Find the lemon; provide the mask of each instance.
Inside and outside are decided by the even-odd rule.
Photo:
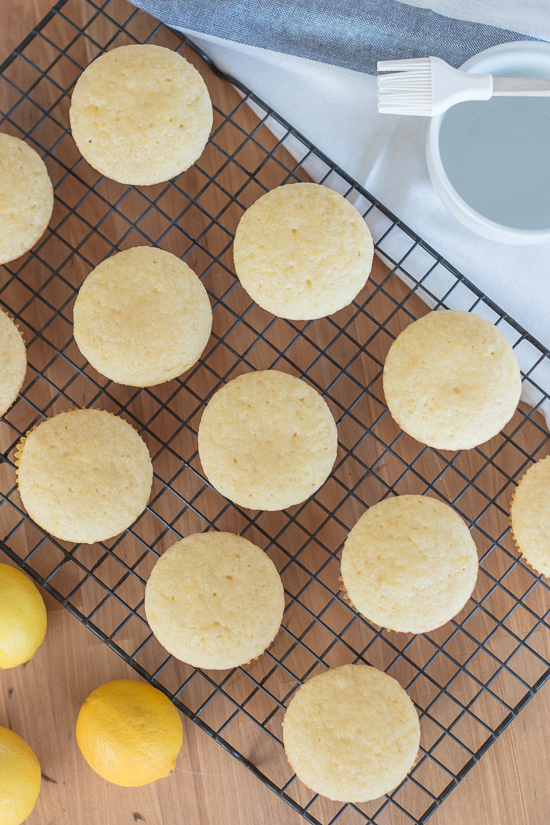
[[[45,636],[47,624],[46,610],[42,596],[32,581],[22,571],[0,563],[0,668],[4,669],[14,667],[28,661],[35,653]]]
[[[41,769],[38,760],[30,746],[19,736],[9,729],[0,726],[0,825],[20,825],[30,814],[34,808],[40,790],[41,776]]]
[[[115,784],[130,787],[141,786],[167,776],[174,770],[176,759],[183,742],[183,728],[178,712],[166,696],[146,683],[123,679],[105,683],[92,692],[81,707],[76,724],[76,739],[82,754],[92,769],[102,777]]]

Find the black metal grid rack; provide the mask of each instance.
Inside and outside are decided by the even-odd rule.
[[[539,409],[547,399],[534,380],[549,354],[393,215],[238,82],[226,82],[226,94],[219,95],[220,75],[192,44],[122,0],[62,0],[0,68],[0,129],[24,138],[44,157],[55,186],[56,204],[50,229],[31,253],[0,269],[0,302],[18,321],[27,342],[29,369],[22,394],[0,424],[0,535],[2,549],[143,677],[165,692],[177,706],[311,823],[424,823],[550,675],[549,586],[518,559],[508,527],[508,509],[514,484],[533,461],[545,454],[549,437]],[[167,184],[143,188],[126,187],[100,177],[77,153],[68,128],[69,93],[84,66],[104,49],[133,42],[155,42],[181,51],[196,64],[211,88],[216,113],[211,140],[195,167]],[[399,431],[386,410],[381,385],[383,359],[396,333],[427,309],[421,298],[436,307],[453,305],[483,313],[508,333],[528,368],[525,378],[539,401],[533,409],[522,404],[503,433],[473,451],[449,454],[424,447]],[[343,192],[366,216],[392,272],[374,275],[353,304],[330,318],[298,324],[275,318],[252,303],[234,277],[231,254],[232,235],[243,210],[270,186],[305,179],[312,168],[318,180]],[[205,404],[220,385],[243,371],[274,366],[304,378],[323,394],[338,421],[340,447],[332,476],[316,495],[303,504],[279,513],[254,513],[230,504],[207,484],[196,451],[197,424]],[[199,672],[169,657],[151,635],[143,614],[143,587],[158,555],[183,535],[211,528],[241,533],[264,548],[282,573],[287,602],[283,627],[267,653],[248,665],[228,672]],[[78,288],[90,270],[113,251],[142,243],[157,245],[183,257],[202,278],[214,306],[213,336],[201,362],[182,378],[144,391],[118,386],[100,376],[82,358],[72,338],[72,307]],[[339,589],[338,553],[349,529],[366,508],[389,494],[427,492],[451,504],[468,521],[480,553],[480,576],[472,599],[457,618],[433,633],[421,636],[391,633],[372,626],[354,612]],[[422,752],[410,776],[390,796],[362,805],[341,805],[312,794],[293,776],[280,745],[283,710],[297,686],[322,667],[357,661],[373,664],[400,679],[421,714]],[[23,511],[15,484],[14,452],[21,435],[45,417],[74,406],[100,407],[121,414],[141,431],[154,460],[153,496],[145,513],[125,534],[103,545],[79,546],[56,541],[31,522]]]

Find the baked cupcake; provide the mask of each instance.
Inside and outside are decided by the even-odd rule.
[[[146,586],[145,607],[147,619],[156,638],[176,658],[196,667],[211,669],[226,669],[241,665],[263,653],[273,640],[281,624],[284,607],[284,593],[280,577],[272,561],[261,549],[244,538],[225,532],[209,532],[188,536],[174,545],[161,556],[152,571]]]
[[[337,430],[330,408],[318,393],[302,380],[274,369],[244,374],[226,384],[210,400],[199,424],[198,447],[203,469],[208,479],[218,492],[237,504],[251,509],[280,510],[303,501],[314,493],[326,480],[335,461],[337,449]]]
[[[297,692],[290,703],[283,722],[284,747],[288,761],[298,777],[308,788],[333,800],[356,803],[369,801],[389,792],[402,782],[412,767],[418,753],[420,734],[419,720],[411,699],[395,679],[374,668],[363,665],[345,665],[324,672],[307,681]]]
[[[185,263],[171,253],[152,247],[135,247],[114,255],[101,263],[88,275],[79,292],[74,308],[74,338],[82,354],[98,372],[117,383],[142,387],[155,385],[169,380],[183,373],[198,361],[209,339],[212,323],[212,311],[206,291],[198,277]]]
[[[40,157],[28,144],[17,138],[0,132],[0,265],[14,260],[29,250],[44,234],[52,214],[54,201],[52,184],[44,162]]]
[[[446,623],[464,607],[475,586],[478,569],[478,558],[474,542],[465,523],[451,507],[428,496],[404,495],[383,500],[366,511],[350,532],[343,549],[341,570],[344,587],[354,607],[369,620],[380,626],[401,632],[422,633],[430,631]]]
[[[387,405],[394,419],[404,431],[422,443],[438,449],[456,450],[473,448],[496,435],[513,416],[520,398],[521,378],[518,361],[508,340],[493,324],[476,314],[460,311],[430,312],[403,330],[389,349],[383,372],[383,384]]]
[[[27,360],[25,344],[18,328],[6,313],[0,310],[0,415],[4,415],[16,399],[23,385],[27,367]]]
[[[334,313],[350,304],[365,284],[371,271],[373,255],[373,242],[367,225],[352,204],[337,193],[323,186],[311,183],[298,183],[277,188],[259,198],[243,215],[236,231],[234,246],[234,260],[237,276],[250,297],[263,308],[279,317],[296,320],[317,319]]]
[[[511,524],[514,537],[521,552],[529,564],[537,571],[546,576],[550,576],[550,457],[546,457],[530,467],[521,480],[515,491],[511,506]]]
[[[152,45],[132,45],[119,47],[101,55],[86,68],[74,88],[70,110],[70,120],[73,137],[79,150],[94,169],[114,180],[125,184],[148,185],[166,181],[186,170],[198,159],[205,147],[213,123],[213,111],[208,91],[198,71],[179,54],[163,47]]]
[[[131,525],[145,509],[150,494],[152,481],[152,465],[147,446],[135,430],[124,420],[104,411],[83,409],[60,414],[41,423],[20,442],[17,456],[19,493],[28,514],[39,526],[59,539],[72,542],[91,543],[113,537]]]

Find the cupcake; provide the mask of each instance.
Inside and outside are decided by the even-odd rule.
[[[363,665],[344,665],[321,673],[305,683],[293,697],[284,718],[283,731],[284,747],[288,761],[298,777],[308,788],[333,800],[358,803],[375,799],[399,786],[413,765],[419,749],[420,728],[417,714],[411,699],[396,680],[375,668]]]
[[[150,494],[153,474],[151,461],[147,447],[136,431],[122,419],[104,411],[84,409],[62,413],[41,423],[20,442],[17,455],[19,492],[24,506],[31,518],[43,529],[59,539],[72,542],[91,543],[113,537],[131,525],[145,509]]]
[[[200,156],[206,144],[213,123],[213,111],[208,91],[198,71],[179,54],[169,49],[153,45],[131,45],[117,48],[103,54],[87,67],[76,83],[71,100],[70,120],[73,137],[79,150],[92,167],[102,174],[122,184],[148,185],[167,181],[189,168]]]
[[[25,344],[19,330],[15,324],[5,312],[0,311],[0,415],[4,415],[16,399],[23,385],[27,367],[27,360]]]
[[[52,184],[44,162],[37,153],[28,144],[17,138],[0,132],[0,265],[16,259],[29,250],[44,234],[52,214],[54,201]]]
[[[550,457],[546,457],[530,467],[521,480],[515,491],[511,506],[511,523],[513,535],[520,550],[528,563],[537,571],[546,576],[550,576]]]
[[[211,669],[226,669],[241,665],[263,653],[273,640],[281,624],[284,607],[284,593],[280,577],[273,563],[261,549],[244,538],[226,532],[209,532],[188,536],[168,549],[157,562],[146,585],[145,608],[147,619],[157,640],[176,658],[195,667]]]
[[[156,385],[182,374],[198,361],[209,339],[212,325],[212,311],[206,291],[198,277],[185,263],[170,253],[153,247],[135,247],[114,255],[101,263],[88,275],[79,292],[74,308],[74,338],[82,354],[97,371],[120,384],[142,387]]]
[[[323,186],[311,183],[298,183],[277,188],[259,198],[244,214],[237,228],[234,245],[234,260],[237,276],[249,296],[264,309],[280,317],[295,320],[317,319],[334,313],[350,304],[364,286],[370,274],[373,256],[373,243],[369,229],[357,210],[339,194]]]
[[[430,312],[411,324],[396,339],[388,352],[383,373],[383,384],[387,405],[394,419],[404,431],[422,443],[438,449],[452,450],[469,449],[483,443],[497,434],[513,416],[520,398],[521,379],[518,361],[509,342],[493,324],[476,314],[460,311]]]
[[[447,505],[428,496],[404,495],[383,500],[366,511],[350,532],[343,549],[341,570],[344,587],[354,607],[365,617],[379,626],[402,632],[424,633],[443,625],[464,607],[475,586],[478,569],[478,557],[474,542],[464,521]]]
[[[208,479],[218,492],[237,504],[252,509],[279,510],[304,501],[322,485],[331,471],[337,453],[337,429],[329,407],[319,394],[302,380],[275,370],[268,370],[244,374],[226,384],[209,401],[199,425],[198,448],[203,469]]]

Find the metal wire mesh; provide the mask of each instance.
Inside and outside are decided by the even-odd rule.
[[[235,80],[222,97],[212,88],[216,116],[210,142],[196,166],[168,184],[136,189],[101,178],[78,154],[67,127],[70,91],[82,69],[103,50],[128,43],[151,42],[179,50],[195,63],[211,87],[214,69],[190,43],[122,0],[62,0],[0,68],[0,129],[25,138],[44,157],[55,186],[56,204],[50,228],[33,252],[0,269],[0,302],[14,315],[27,341],[29,369],[23,392],[0,424],[0,532],[2,549],[146,679],[164,691],[180,709],[312,823],[423,823],[549,676],[549,587],[519,560],[508,528],[508,509],[515,480],[547,450],[548,434],[539,411],[544,392],[535,410],[522,405],[503,433],[475,450],[450,454],[424,447],[399,431],[386,410],[380,381],[385,354],[398,332],[427,309],[421,298],[443,307],[460,292],[461,307],[481,312],[514,337],[517,349],[528,347],[532,366],[524,380],[531,383],[547,352],[387,210]],[[312,162],[321,181],[344,192],[375,227],[377,248],[391,264],[392,272],[372,278],[353,304],[330,318],[300,324],[274,318],[252,303],[234,277],[230,248],[241,213],[270,185],[309,179],[304,168]],[[226,381],[247,370],[276,367],[304,378],[323,394],[338,421],[340,449],[331,478],[312,499],[281,513],[250,512],[228,502],[209,486],[202,473],[196,449],[197,424],[208,398]],[[282,575],[287,603],[282,629],[267,653],[248,665],[228,672],[201,672],[168,657],[149,631],[143,608],[144,585],[158,555],[181,536],[206,529],[228,530],[245,536],[265,549]],[[157,245],[184,258],[201,277],[214,305],[213,337],[200,363],[180,379],[143,391],[120,386],[101,377],[83,359],[72,338],[72,307],[78,288],[90,270],[113,251],[144,243]],[[427,636],[399,634],[373,627],[354,612],[339,589],[339,553],[347,532],[366,508],[389,494],[429,493],[451,504],[469,524],[480,553],[480,574],[473,598],[455,620]],[[362,661],[390,672],[408,691],[421,714],[422,752],[410,776],[391,795],[361,806],[333,803],[309,791],[294,777],[281,748],[281,720],[292,694],[303,681],[326,666]],[[15,484],[14,451],[21,435],[44,417],[75,406],[101,407],[121,415],[140,429],[152,454],[155,472],[152,499],[145,513],[124,535],[106,543],[90,546],[65,544],[44,533],[24,514]],[[245,103],[254,103],[256,118]]]

